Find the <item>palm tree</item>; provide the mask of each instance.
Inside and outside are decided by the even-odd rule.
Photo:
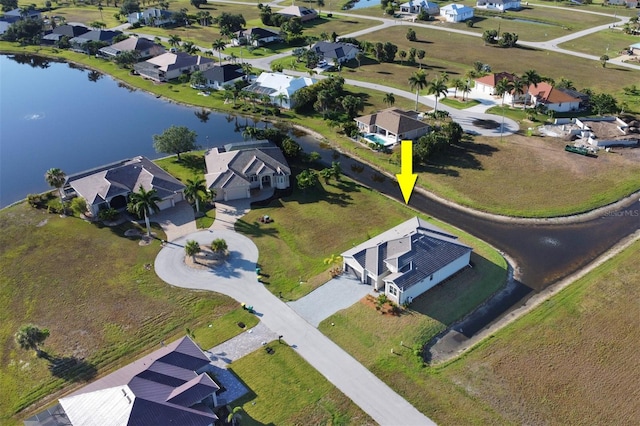
[[[422,67],[422,61],[424,58],[426,54],[427,53],[423,50],[418,50],[417,52],[417,56],[420,62],[420,70]]]
[[[281,109],[282,107],[283,101],[287,99],[289,99],[288,98],[287,94],[280,92],[282,93],[277,93],[279,94],[275,96],[275,98],[279,103]]]
[[[389,106],[390,107],[392,107],[393,106],[395,102],[395,98],[393,94],[394,93],[387,93],[383,99],[383,102]]]
[[[181,50],[189,54],[194,54],[199,51],[198,47],[192,42],[191,41],[188,41],[184,42],[181,48]]]
[[[229,414],[227,418],[227,423],[231,422],[233,426],[235,426],[239,424],[241,419],[242,419],[241,412],[243,411],[242,407],[236,407],[232,409],[229,409]]]
[[[252,65],[249,63],[242,63],[241,66],[242,70],[246,77],[246,80],[249,81],[253,70]]]
[[[541,76],[534,70],[532,69],[525,72],[522,77],[523,83],[526,85],[527,89],[526,95],[523,106],[523,111],[526,107],[527,103],[530,97],[530,88],[532,84],[535,88],[542,81]]]
[[[202,194],[206,195],[207,191],[206,183],[204,178],[200,177],[197,177],[193,179],[188,179],[184,190],[184,194],[187,199],[191,202],[195,201],[196,207],[196,211],[200,213],[199,203],[202,198],[203,200]]]
[[[221,238],[219,238],[212,241],[211,245],[211,249],[215,252],[223,252],[227,250],[228,246],[225,240]]]
[[[258,133],[258,129],[256,127],[252,126],[246,126],[242,133],[243,138],[249,139],[250,140],[254,140]]]
[[[495,89],[496,94],[500,95],[502,98],[501,106],[503,107],[504,105],[505,95],[508,93],[512,92],[513,88],[513,84],[509,79],[505,78],[503,78],[496,84]]]
[[[196,260],[195,257],[201,250],[201,248],[198,242],[194,240],[191,240],[187,241],[184,248],[185,248],[185,253],[189,256],[191,256],[195,264]]]
[[[416,103],[415,110],[418,111],[418,104],[419,94],[420,90],[424,89],[428,84],[428,82],[426,78],[426,74],[421,69],[411,75],[409,79],[409,84],[412,90],[416,89]]]
[[[460,78],[455,78],[457,79],[454,79],[452,83],[453,83],[454,93],[454,98],[457,98],[457,92],[458,90],[462,91],[464,88],[465,84],[464,80]]]
[[[524,82],[521,78],[515,77],[512,83],[512,108],[516,107],[515,106],[515,98],[520,95],[524,94]]]
[[[464,81],[464,85],[461,90],[462,90],[463,95],[462,99],[464,102],[465,98],[465,94],[466,94],[470,93],[471,89],[471,80],[469,79],[465,80]]]
[[[49,330],[45,328],[42,329],[35,325],[31,324],[23,325],[14,336],[16,342],[20,348],[27,350],[35,350],[39,356],[42,352],[39,347],[50,334]]]
[[[146,191],[142,185],[140,185],[138,192],[132,192],[129,198],[130,200],[127,206],[128,211],[139,216],[144,216],[147,230],[147,236],[151,236],[151,231],[149,217],[152,209],[155,213],[160,210],[157,204],[161,199],[157,194],[157,190],[153,189]]]
[[[57,168],[50,168],[45,174],[45,179],[48,185],[55,188],[58,190],[58,193],[62,207],[62,213],[65,214],[65,209],[64,202],[62,196],[62,191],[60,190],[66,181],[66,175],[61,169]]]
[[[445,98],[447,94],[447,86],[445,82],[444,75],[439,78],[435,79],[429,83],[428,93],[435,95],[435,105],[434,112],[437,112],[438,103],[438,99],[442,94]]]
[[[226,48],[226,44],[223,39],[219,38],[212,43],[212,46],[213,50],[217,51],[219,55],[219,59],[220,63],[222,62],[221,53]]]
[[[173,34],[174,35],[170,35],[168,40],[169,44],[173,47],[177,47],[180,46],[180,42],[183,40],[177,35]]]

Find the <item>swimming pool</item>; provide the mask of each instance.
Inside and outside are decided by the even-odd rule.
[[[371,133],[364,134],[364,138],[373,143],[375,143],[382,146],[390,146],[394,144],[394,142],[390,140],[384,138],[379,135]]]

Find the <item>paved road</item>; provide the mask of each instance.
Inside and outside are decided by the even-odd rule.
[[[261,321],[270,329],[278,334],[308,362],[378,423],[382,425],[434,425],[435,423],[421,413],[353,358],[300,316],[292,309],[257,282],[255,268],[259,251],[250,239],[228,230],[197,232],[180,238],[166,245],[156,257],[155,270],[159,277],[169,284],[186,288],[216,291],[253,306]],[[192,269],[184,264],[184,245],[187,240],[195,240],[203,244],[209,244],[213,238],[223,238],[227,241],[230,255],[227,265],[211,271]]]

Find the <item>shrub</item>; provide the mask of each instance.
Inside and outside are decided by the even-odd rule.
[[[71,202],[70,207],[73,212],[79,216],[87,211],[87,203],[85,199],[81,197],[75,197]]]
[[[211,249],[215,252],[222,252],[226,251],[228,247],[226,242],[223,238],[219,238],[214,240],[211,244]]]
[[[31,207],[37,208],[42,207],[43,203],[43,199],[41,194],[28,194],[27,197],[27,201]]]
[[[332,18],[333,14],[332,13],[328,13],[326,16],[329,18]]]
[[[377,303],[381,305],[383,305],[388,302],[388,297],[384,294],[380,294],[377,299]]]
[[[98,216],[99,219],[103,221],[111,221],[115,219],[119,216],[119,212],[116,209],[110,208],[106,209],[104,209],[99,211]]]

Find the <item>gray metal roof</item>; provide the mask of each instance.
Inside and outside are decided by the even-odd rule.
[[[215,81],[221,83],[223,83],[234,80],[241,77],[245,75],[243,71],[241,66],[237,64],[225,64],[220,66],[216,65],[204,71],[203,74],[206,79],[210,81]]]
[[[347,43],[335,42],[319,41],[311,48],[316,52],[321,54],[325,58],[332,58],[339,59],[349,55],[353,50],[358,51],[360,50],[355,45]]]
[[[428,124],[416,119],[417,114],[412,112],[405,111],[397,108],[389,108],[373,114],[355,118],[355,121],[360,122],[369,126],[374,124],[379,127],[396,134],[400,134],[414,130],[426,128],[431,128]]]
[[[149,425],[174,424],[188,426],[203,426],[213,424],[217,418],[210,409],[199,402],[221,389],[206,373],[197,373],[211,362],[198,346],[188,337],[184,337],[80,389],[67,397],[60,399],[60,404],[73,425]]]

